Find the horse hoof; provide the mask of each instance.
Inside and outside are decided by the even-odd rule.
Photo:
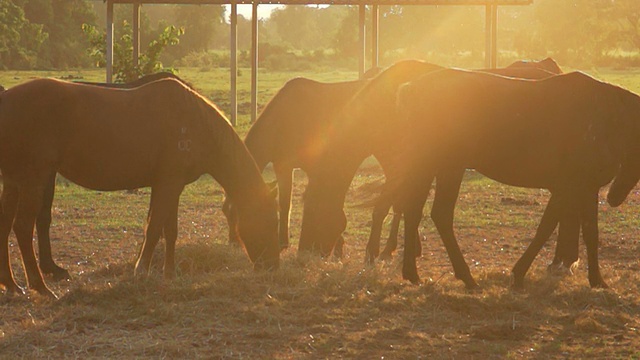
[[[69,280],[72,278],[70,274],[66,269],[60,268],[57,270],[51,273],[49,273],[54,281],[60,281]]]
[[[547,271],[552,274],[554,275],[561,276],[568,276],[573,275],[572,267],[568,267],[561,263],[559,264],[551,264],[547,267]]]
[[[10,296],[12,296],[25,295],[26,293],[25,289],[16,285],[15,287],[5,287],[5,295]]]
[[[40,264],[40,269],[43,275],[47,275],[51,276],[54,281],[68,280],[71,279],[70,273],[65,269],[53,263],[48,265],[44,264]]]
[[[480,286],[474,281],[472,280],[473,281],[469,283],[465,282],[465,287],[466,291],[471,292],[478,292],[482,290]]]
[[[417,274],[413,275],[413,274],[411,275],[403,275],[403,279],[408,281],[412,284],[415,285],[421,285],[421,281],[419,276]]]
[[[53,293],[50,289],[45,286],[43,287],[38,289],[34,289],[37,293],[51,300],[58,300],[58,296]]]
[[[392,260],[393,256],[392,253],[386,252],[382,252],[379,257],[380,260],[383,261],[388,261]]]
[[[510,281],[510,288],[514,291],[518,292],[522,292],[524,289],[524,277],[520,276],[516,276],[513,274],[511,274]]]
[[[596,289],[607,289],[609,288],[607,284],[605,283],[603,279],[597,279],[599,280],[590,281],[590,284],[591,288]]]

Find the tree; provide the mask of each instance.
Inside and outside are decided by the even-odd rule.
[[[114,73],[116,82],[131,82],[145,75],[157,72],[164,71],[174,72],[172,68],[165,68],[160,60],[160,56],[163,50],[168,46],[175,45],[179,42],[179,37],[184,33],[183,29],[172,26],[168,26],[159,34],[157,39],[151,41],[144,53],[140,55],[138,65],[134,65],[132,57],[133,48],[132,41],[132,27],[127,21],[123,21],[123,34],[118,41],[114,43]],[[90,55],[98,67],[106,65],[106,32],[100,32],[95,26],[84,24],[83,30],[91,44],[89,51]]]
[[[25,14],[21,7],[9,0],[0,0],[0,67],[7,68],[31,68],[36,64],[38,51],[47,37],[42,25],[31,23],[25,16]]]
[[[176,10],[176,20],[175,25],[184,28],[184,34],[181,38],[179,46],[185,54],[191,51],[201,51],[210,48],[215,34],[224,24],[225,9],[221,6],[207,5],[200,5],[196,6],[178,6]]]
[[[357,6],[348,6],[346,15],[342,19],[338,27],[334,37],[334,47],[339,55],[346,58],[352,58],[357,56],[360,47],[358,44],[358,30],[357,26],[359,17],[359,11]]]
[[[26,18],[32,23],[41,24],[48,35],[47,39],[38,50],[38,66],[59,68],[85,66],[89,64],[89,60],[83,50],[89,45],[82,31],[82,23],[95,23],[96,16],[90,4],[85,0],[20,0],[23,4]]]

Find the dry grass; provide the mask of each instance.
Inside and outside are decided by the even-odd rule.
[[[55,206],[53,235],[55,256],[75,276],[70,282],[49,282],[61,299],[53,302],[36,295],[0,297],[0,358],[144,358],[315,359],[321,358],[386,359],[493,359],[640,358],[639,249],[637,219],[639,196],[636,192],[621,210],[601,206],[602,238],[601,265],[610,290],[591,290],[587,285],[585,260],[573,276],[550,275],[545,268],[551,257],[552,244],[544,248],[527,278],[526,291],[518,293],[509,290],[509,270],[530,240],[548,196],[544,191],[509,188],[470,173],[463,189],[457,212],[456,230],[466,258],[483,290],[475,293],[466,293],[462,283],[454,279],[443,247],[428,218],[425,222],[424,256],[418,263],[425,284],[416,287],[401,281],[399,257],[369,268],[363,266],[364,248],[369,228],[369,210],[354,206],[370,197],[367,185],[380,179],[378,168],[368,166],[359,173],[349,195],[347,253],[342,261],[297,256],[293,248],[283,253],[282,269],[274,273],[254,273],[245,255],[226,244],[226,229],[220,209],[221,191],[208,177],[188,187],[182,199],[177,259],[179,277],[170,283],[160,279],[162,250],[158,248],[153,275],[145,280],[132,277],[133,263],[142,237],[141,227],[148,200],[148,191],[107,193],[88,192],[71,185],[59,184]],[[304,182],[303,173],[297,173],[291,235],[297,240],[300,217],[300,196]],[[12,240],[13,265],[22,280],[17,248]]]

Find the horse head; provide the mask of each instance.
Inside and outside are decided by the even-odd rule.
[[[263,269],[270,270],[276,270],[279,266],[278,226],[276,198],[268,190],[265,185],[265,191],[257,201],[253,201],[251,206],[231,206],[231,213],[237,214],[237,217],[230,222],[230,226],[234,226],[244,246],[249,257],[254,264],[254,269],[259,270]]]
[[[304,200],[303,219],[300,238],[299,248],[299,252],[308,251],[318,253],[323,256],[330,255],[338,239],[346,227],[346,218],[343,208],[344,199],[343,192],[333,186],[327,186],[327,183],[318,181],[310,176],[308,185],[304,195]]]
[[[624,91],[621,97],[621,103],[616,104],[623,120],[617,124],[619,129],[618,142],[623,148],[623,155],[619,170],[611,186],[607,195],[607,200],[610,205],[614,207],[621,205],[640,179],[640,140],[640,123],[636,120],[640,113],[640,96],[630,92]]]

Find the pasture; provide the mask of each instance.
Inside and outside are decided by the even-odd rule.
[[[151,277],[144,279],[133,278],[133,265],[141,243],[150,190],[144,189],[133,192],[91,192],[58,178],[51,233],[54,258],[73,275],[70,281],[57,282],[45,279],[60,299],[54,302],[32,293],[27,296],[0,296],[0,358],[199,358],[234,359],[317,359],[321,358],[386,359],[496,359],[509,358],[554,359],[581,358],[640,359],[640,194],[636,189],[620,208],[611,208],[605,203],[606,188],[600,193],[600,254],[602,273],[610,289],[590,290],[587,279],[584,245],[580,248],[581,261],[573,275],[548,273],[546,267],[553,257],[555,233],[527,274],[524,292],[510,291],[510,269],[531,240],[549,195],[546,191],[507,187],[467,170],[456,212],[455,229],[463,252],[482,291],[466,292],[463,283],[453,277],[449,259],[428,215],[429,201],[421,229],[423,253],[417,264],[424,284],[415,286],[401,280],[399,256],[371,267],[363,266],[372,211],[359,205],[373,198],[383,175],[374,160],[368,160],[358,171],[347,197],[346,251],[343,260],[296,256],[302,205],[302,193],[307,179],[301,171],[296,172],[291,222],[292,247],[282,253],[282,269],[272,273],[254,272],[245,253],[226,244],[227,226],[221,210],[223,193],[208,175],[186,188],[181,198],[176,258],[178,278],[170,282],[161,280],[163,249],[158,245]],[[227,70],[204,72],[185,68],[180,75],[227,111]],[[35,76],[79,76],[88,81],[102,81],[102,71],[52,72],[0,72],[0,84],[9,87]],[[263,105],[287,79],[301,74],[261,72],[259,101]],[[598,77],[640,92],[640,74],[636,71],[588,71]],[[243,137],[248,128],[248,70],[243,69],[239,85],[240,123],[238,130]],[[301,75],[324,81],[353,80],[355,73],[337,72]],[[17,246],[12,238],[10,250],[15,277],[25,284]],[[270,180],[274,176],[268,169],[265,175]]]

